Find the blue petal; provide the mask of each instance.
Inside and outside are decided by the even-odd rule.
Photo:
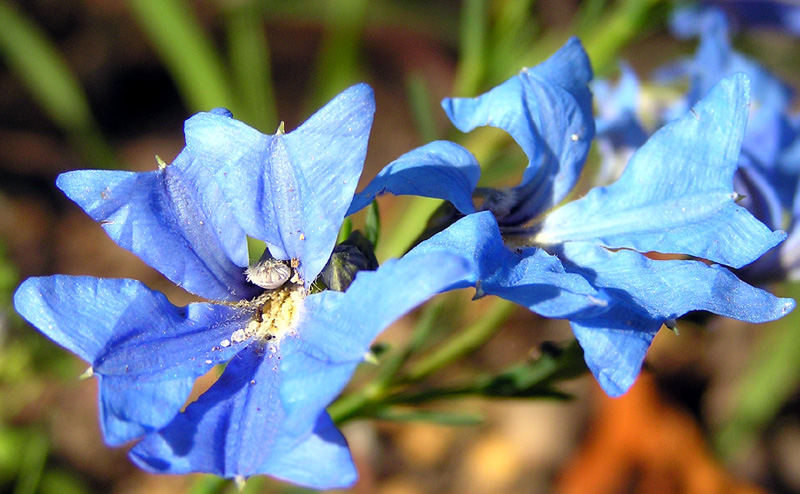
[[[635,113],[638,108],[638,102],[640,90],[638,78],[630,65],[620,61],[620,78],[613,87],[607,80],[596,80],[591,85],[598,108],[598,115],[597,135],[602,134],[600,120],[613,120],[627,113]]]
[[[192,304],[184,308],[175,307],[161,294],[134,280],[104,279],[60,275],[41,278],[30,278],[21,284],[14,297],[16,310],[47,336],[91,363],[94,375],[99,378],[101,420],[106,441],[112,445],[117,445],[167,424],[185,403],[195,379],[217,364],[227,361],[236,349],[220,347],[220,342],[245,325],[251,316],[248,312],[233,307],[208,304]]]
[[[268,462],[285,416],[279,399],[280,375],[277,371],[277,354],[258,344],[251,344],[233,358],[217,382],[160,432],[147,435],[130,453],[133,461],[146,470],[162,473],[180,474],[194,472],[205,472],[228,478],[249,476],[260,473],[264,464]]]
[[[493,214],[487,211],[468,215],[460,219],[441,232],[422,242],[411,250],[408,254],[450,253],[471,261],[473,265],[470,275],[466,277],[454,287],[463,288],[475,285],[481,280],[489,276],[508,260],[503,253],[505,251],[497,222]]]
[[[475,212],[472,200],[472,194],[480,177],[480,166],[470,152],[457,144],[447,141],[435,141],[407,153],[385,167],[367,186],[364,190],[356,195],[346,215],[350,215],[362,209],[371,203],[376,197],[388,192],[395,195],[413,195],[448,200],[463,214]]]
[[[755,108],[751,113],[742,146],[744,151],[766,170],[780,167],[778,162],[782,152],[791,145],[798,135],[798,131],[789,120],[784,109],[774,109],[766,107]]]
[[[783,208],[791,210],[798,178],[798,156],[797,152],[800,146],[796,146],[798,139],[798,130],[789,120],[784,112],[763,107],[751,113],[742,146],[739,167],[757,170],[768,182],[769,186],[777,196]]]
[[[622,250],[614,252],[586,243],[569,243],[564,245],[561,255],[568,270],[580,274],[610,297],[608,310],[595,316],[570,318],[574,332],[584,351],[585,360],[605,391],[612,397],[624,393],[634,381],[640,370],[647,348],[662,323],[694,310],[702,310],[749,322],[764,322],[782,317],[794,308],[792,299],[780,299],[767,292],[746,284],[725,268],[696,261],[656,261],[636,252]]]
[[[754,215],[754,217],[771,229],[779,229],[783,221],[783,214],[782,205],[774,186],[758,171],[758,167],[750,165],[749,160],[740,158],[740,163],[745,163],[739,168],[734,176],[735,189],[744,196],[739,203]]]
[[[611,397],[620,396],[628,390],[639,374],[647,351],[661,324],[641,317],[632,320],[626,311],[617,312],[613,311],[603,316],[584,320],[571,320],[571,326],[576,337],[584,352],[584,359],[603,390]],[[625,324],[631,324],[634,328],[625,328]]]
[[[465,133],[479,126],[489,125],[506,130],[523,149],[530,161],[520,185],[516,190],[520,203],[508,217],[499,219],[502,224],[514,225],[525,222],[559,203],[571,191],[579,176],[595,132],[591,104],[591,94],[587,85],[592,76],[589,60],[579,41],[573,37],[565,46],[546,61],[531,69],[525,69],[521,73],[477,98],[459,98],[443,100],[443,108],[456,126]]]
[[[361,271],[345,293],[328,291],[306,297],[301,323],[296,330],[297,337],[286,337],[281,343],[286,383],[282,390],[282,397],[290,418],[286,425],[287,430],[300,431],[316,418],[317,414],[335,398],[348,382],[357,365],[363,361],[373,340],[394,321],[435,294],[454,287],[473,274],[469,263],[460,257],[445,253],[415,254],[411,253],[398,260],[388,260],[376,272]]]
[[[731,0],[723,2],[717,0],[717,4],[738,21],[744,25],[757,27],[780,28],[793,35],[800,36],[800,6],[793,2],[754,0]]]
[[[781,276],[777,276],[771,279],[787,279],[791,281],[797,281],[800,277],[800,225],[796,225],[791,231],[786,241],[780,246],[779,257],[779,266],[781,270]]]
[[[300,321],[294,331],[281,340],[261,347],[256,341],[231,361],[221,379],[194,404],[159,434],[147,436],[131,453],[135,461],[147,469],[166,473],[207,472],[226,477],[248,476],[260,473],[274,474],[291,481],[319,487],[340,487],[353,483],[352,468],[318,469],[316,463],[303,466],[301,450],[298,458],[289,457],[297,475],[290,478],[288,471],[279,471],[279,457],[301,442],[307,442],[309,454],[321,445],[338,466],[350,460],[342,451],[344,441],[327,426],[321,429],[320,416],[349,380],[355,368],[363,359],[372,341],[387,325],[418,304],[462,278],[468,270],[467,262],[455,255],[412,255],[386,263],[374,272],[360,272],[346,293],[327,291],[309,296],[304,300]],[[329,477],[338,471],[340,476],[325,481],[320,475]],[[309,437],[316,428],[319,438]],[[373,309],[365,312],[365,305]]]
[[[800,36],[800,7],[792,2],[764,0],[713,0],[702,2],[707,5],[711,4],[725,11],[735,23],[744,27],[759,27],[783,29],[787,32],[796,36]],[[693,8],[682,8],[677,11],[679,15],[675,15],[672,20],[672,29],[684,37],[695,36],[702,32],[703,8],[698,6]]]
[[[246,236],[234,219],[219,189],[209,171],[184,150],[172,164],[161,170],[143,173],[117,171],[85,170],[66,173],[59,176],[56,184],[95,220],[101,224],[111,238],[122,247],[131,251],[175,283],[193,293],[209,299],[235,301],[256,295],[256,287],[246,282],[243,268],[247,266],[248,258]]]
[[[247,234],[265,241],[274,257],[301,260],[298,270],[308,287],[325,265],[334,246],[340,226],[353,196],[363,165],[374,109],[374,98],[370,87],[361,83],[343,92],[292,133],[266,136],[232,119],[208,113],[198,114],[187,121],[185,130],[188,149],[212,166],[237,218]]]
[[[281,351],[272,345],[263,346],[254,342],[234,358],[216,383],[163,430],[145,437],[130,453],[131,459],[147,471],[177,474],[195,472],[212,473],[226,478],[247,477],[258,474],[270,474],[289,481],[314,488],[333,488],[350,486],[355,480],[355,470],[344,439],[332,424],[322,408],[316,410],[316,417],[305,429],[296,433],[284,427],[287,416],[279,389],[285,385]]]
[[[705,9],[699,5],[683,5],[675,8],[669,20],[669,28],[673,35],[680,39],[688,39],[699,36],[703,31],[704,13]]]
[[[729,42],[728,24],[725,14],[717,8],[704,10],[697,25],[702,33],[701,41],[694,59],[676,65],[656,76],[661,79],[683,75],[689,75],[691,84],[687,98],[687,107],[694,104],[706,95],[718,81],[739,72],[745,73],[751,81],[753,102],[759,105],[777,109],[785,108],[790,102],[792,95],[792,90],[758,63],[733,50]]]
[[[747,115],[747,78],[740,74],[723,81],[689,113],[658,131],[634,155],[620,179],[610,186],[592,189],[587,195],[556,210],[547,216],[534,240],[538,245],[553,245],[568,241],[588,241],[614,248],[630,248],[645,252],[651,251],[688,254],[739,268],[752,261],[785,238],[785,233],[771,231],[735,202],[737,195],[732,191],[733,176]]]
[[[267,473],[278,478],[313,488],[320,489],[329,489],[335,487],[348,487],[356,482],[358,475],[347,445],[344,438],[331,420],[327,413],[322,413],[319,417],[313,433],[301,443],[290,443],[286,441],[281,441],[280,446],[286,446],[285,450],[278,451],[266,469]]]
[[[313,331],[307,331],[308,326],[300,326],[296,335],[285,337],[280,343],[281,356],[280,367],[282,384],[280,394],[281,403],[287,415],[281,429],[288,435],[301,435],[311,427],[325,409],[339,394],[349,381],[357,366],[361,363],[368,352],[371,341],[364,344],[356,354],[348,359],[335,355],[330,355],[327,348],[320,348],[313,339]],[[348,335],[342,335],[342,331],[332,328],[341,337],[339,344],[346,345]],[[374,329],[375,335],[385,328]],[[319,321],[315,318],[311,324],[317,325]]]
[[[380,332],[401,316],[437,293],[447,290],[473,276],[474,268],[468,259],[445,252],[419,254],[413,251],[400,259],[389,259],[375,271],[360,271],[346,292],[327,291],[307,297],[304,306],[303,326],[297,330],[300,338],[316,348],[334,362],[346,362],[362,360],[371,343]]]
[[[794,302],[790,299],[778,298],[768,292],[751,286],[740,280],[726,268],[692,260],[653,260],[637,252],[626,250],[612,251],[587,243],[570,242],[564,245],[559,255],[568,271],[581,274],[596,288],[604,290],[618,303],[622,303],[647,318],[661,322],[679,317],[690,311],[701,310],[748,322],[764,322],[774,320],[784,316],[794,308]]]
[[[609,300],[606,294],[596,289],[580,275],[566,272],[559,259],[538,248],[526,249],[519,254],[512,253],[506,248],[504,254],[507,264],[483,281],[480,287],[481,292],[488,295],[494,295],[515,302],[544,317],[559,318],[588,317],[593,314],[605,312]]]
[[[638,107],[639,85],[637,77],[631,67],[626,64],[621,64],[621,76],[615,88],[606,81],[595,81],[592,87],[598,103],[599,115],[596,121],[597,140],[602,158],[600,169],[595,180],[595,184],[604,185],[612,182],[620,176],[633,152],[646,142],[647,134],[638,119],[636,112]]]
[[[553,256],[538,248],[525,249],[519,252],[512,251],[505,246],[493,215],[487,211],[467,216],[414,248],[410,253],[417,254],[438,252],[456,254],[475,261],[474,274],[455,287],[475,286],[479,295],[495,295],[522,305],[545,317],[560,318],[574,316],[578,314],[586,315],[603,310],[606,304],[605,296],[590,285],[582,276],[566,272],[557,257]]]

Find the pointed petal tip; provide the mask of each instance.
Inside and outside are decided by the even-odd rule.
[[[781,298],[777,300],[779,300],[780,306],[773,320],[781,318],[787,315],[793,311],[796,307],[796,300],[789,298]]]
[[[631,387],[637,378],[635,376],[631,379],[626,379],[622,381],[617,380],[614,376],[609,373],[602,372],[602,373],[596,376],[596,377],[601,388],[610,398],[618,398],[625,394]]]
[[[750,80],[748,76],[743,72],[738,72],[722,80],[722,83],[729,86],[733,86],[734,90],[743,92],[749,101],[750,91]]]
[[[370,85],[362,82],[348,88],[335,97],[331,102],[340,98],[352,99],[356,104],[361,105],[371,114],[374,114],[375,110],[375,103],[374,92]]]
[[[572,51],[575,55],[580,57],[581,64],[580,65],[588,68],[589,75],[589,79],[593,78],[593,70],[591,65],[591,61],[581,41],[578,37],[572,36],[565,44],[562,50]]]
[[[357,97],[365,98],[370,100],[374,99],[374,92],[370,85],[364,82],[360,82],[346,89],[342,94],[352,94]]]

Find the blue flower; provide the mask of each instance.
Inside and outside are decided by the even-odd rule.
[[[657,71],[655,77],[658,81],[667,82],[684,77],[689,77],[690,87],[683,106],[677,106],[674,111],[676,116],[684,112],[707,94],[713,86],[723,78],[739,72],[746,73],[751,82],[753,91],[751,97],[754,106],[782,110],[790,103],[792,91],[789,87],[755,61],[736,51],[731,47],[728,21],[724,13],[716,8],[709,8],[703,12],[698,21],[701,38],[695,56],[663,67]]]
[[[602,160],[595,183],[607,184],[616,180],[633,153],[637,149],[647,140],[647,134],[637,115],[639,92],[639,82],[632,68],[626,64],[621,64],[621,76],[615,87],[605,80],[594,81],[592,89],[596,98],[599,115],[596,119],[596,137]]]
[[[744,198],[740,203],[770,228],[785,228],[789,233],[787,241],[774,248],[759,259],[737,272],[746,281],[759,284],[770,281],[786,279],[797,279],[800,275],[800,228],[794,218],[800,210],[798,203],[797,190],[800,177],[800,130],[797,119],[789,114],[793,92],[788,86],[758,63],[735,51],[730,44],[728,20],[725,13],[719,7],[726,7],[725,11],[747,9],[750,2],[726,2],[726,6],[679,9],[673,17],[673,27],[679,35],[700,35],[700,43],[694,57],[660,70],[661,79],[669,79],[679,76],[688,76],[691,84],[685,100],[677,104],[674,111],[681,112],[703,95],[715,84],[725,77],[736,72],[743,72],[750,78],[752,90],[752,103],[735,177],[737,188]],[[799,8],[785,6],[787,11],[800,12]],[[756,19],[751,11],[750,20]]]
[[[696,35],[703,30],[702,25],[705,17],[711,8],[722,9],[739,26],[748,27],[781,29],[796,36],[800,36],[800,6],[793,3],[780,0],[705,0],[696,5],[685,6],[678,8],[671,21],[671,28],[676,35],[682,38],[688,38]]]
[[[329,258],[362,169],[374,108],[372,90],[363,83],[342,93],[293,132],[263,135],[221,111],[197,114],[185,123],[186,147],[172,164],[147,173],[89,170],[61,174],[57,185],[104,227],[111,238],[193,294],[207,300],[179,307],[137,281],[59,275],[25,280],[15,295],[16,310],[46,335],[91,363],[91,372],[99,380],[101,417],[105,439],[112,446],[145,435],[129,454],[133,461],[148,471],[168,473],[206,472],[229,478],[265,474],[319,489],[351,485],[357,477],[345,440],[324,409],[342,389],[380,331],[410,309],[467,275],[468,262],[448,253],[414,254],[386,263],[375,271],[361,271],[345,292],[317,291],[313,285]],[[220,363],[228,363],[219,380],[181,413],[195,379]],[[269,248],[260,262],[248,267],[246,234],[264,240]]]
[[[650,343],[662,324],[673,326],[676,318],[689,311],[702,310],[755,323],[780,318],[794,307],[793,301],[776,297],[739,280],[726,266],[739,267],[751,262],[785,238],[785,233],[771,231],[736,203],[733,178],[748,111],[748,81],[741,73],[724,81],[690,111],[653,135],[632,157],[621,177],[610,186],[593,188],[585,197],[558,206],[572,189],[585,160],[594,131],[588,82],[592,75],[588,58],[575,38],[548,60],[474,99],[445,99],[444,109],[457,127],[465,132],[484,124],[508,130],[530,159],[520,187],[486,192],[476,188],[480,168],[468,151],[452,142],[437,142],[412,151],[388,166],[354,201],[351,211],[384,192],[425,194],[450,201],[463,217],[417,248],[417,252],[458,252],[476,259],[481,272],[459,286],[475,285],[479,295],[495,295],[518,303],[543,316],[568,319],[584,353],[587,364],[607,393],[614,396],[625,393],[637,376]],[[653,260],[648,252],[678,255],[677,260]],[[436,172],[437,181],[411,187]],[[473,192],[480,204],[473,206]],[[685,256],[709,260],[709,264]]]

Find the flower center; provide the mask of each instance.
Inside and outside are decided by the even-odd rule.
[[[271,340],[279,340],[284,336],[291,332],[298,318],[306,292],[302,285],[287,283],[282,288],[265,292],[250,303],[257,307],[253,317],[245,327],[234,332],[231,336],[231,343],[236,343],[255,338],[266,341]]]

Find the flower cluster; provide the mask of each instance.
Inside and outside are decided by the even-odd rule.
[[[579,40],[573,39],[547,61],[516,76],[478,98],[445,100],[443,106],[450,119],[463,132],[485,124],[507,130],[530,159],[519,186],[507,189],[476,190],[480,167],[467,150],[451,142],[436,142],[412,151],[388,166],[354,202],[351,211],[384,192],[425,195],[450,201],[464,218],[419,247],[425,252],[458,252],[477,260],[479,271],[471,281],[482,295],[495,295],[520,304],[545,317],[568,319],[585,355],[586,362],[606,392],[614,397],[627,391],[639,372],[647,349],[661,325],[673,326],[678,317],[690,311],[702,310],[750,322],[763,322],[781,317],[795,306],[791,300],[781,299],[741,281],[727,267],[742,268],[785,239],[785,232],[772,231],[736,202],[740,197],[733,189],[733,177],[748,115],[749,82],[741,73],[723,80],[682,116],[662,128],[635,151],[620,178],[609,186],[593,188],[582,198],[560,205],[572,190],[583,167],[595,129],[588,84],[593,72]],[[691,257],[657,261],[645,254],[654,253]],[[477,209],[470,200],[474,192],[484,199]],[[425,180],[435,172],[437,180]]]
[[[800,211],[797,189],[800,182],[800,121],[792,109],[794,94],[790,87],[756,61],[734,50],[731,45],[729,19],[725,12],[734,16],[734,21],[756,24],[766,22],[769,18],[760,16],[775,9],[774,19],[790,22],[797,17],[798,7],[778,3],[756,2],[706,2],[720,4],[713,7],[695,6],[678,9],[672,19],[672,28],[677,36],[688,38],[699,36],[700,41],[695,55],[660,68],[655,75],[654,87],[659,88],[688,78],[689,89],[685,97],[673,102],[662,113],[651,117],[659,127],[695,104],[719,81],[736,73],[746,73],[751,85],[751,103],[734,179],[737,190],[741,195],[739,204],[745,207],[760,221],[772,229],[785,229],[788,233],[787,239],[754,262],[736,271],[743,279],[756,284],[785,279],[796,280],[800,275],[800,232],[794,219]],[[636,115],[647,112],[636,76],[630,68],[623,67],[622,77],[615,89],[605,81],[597,81],[594,87],[597,92],[607,95],[600,107],[604,131],[598,133],[605,175],[612,176],[621,172],[620,160],[646,140],[647,133]]]
[[[209,472],[228,478],[267,474],[307,486],[322,488],[351,485],[357,476],[344,439],[324,410],[342,389],[380,331],[404,313],[467,275],[470,263],[452,254],[413,254],[383,264],[378,270],[360,273],[345,292],[314,290],[314,282],[328,261],[362,169],[374,107],[372,90],[364,84],[345,91],[293,132],[266,137],[221,111],[195,115],[185,123],[186,147],[172,163],[152,172],[76,171],[59,176],[58,186],[104,227],[109,236],[183,288],[207,301],[178,307],[137,280],[58,275],[25,280],[15,295],[16,310],[45,334],[92,364],[88,372],[98,378],[101,419],[105,440],[113,446],[144,436],[129,454],[145,470],[167,473]],[[181,413],[196,378],[222,363],[228,364],[214,385]],[[247,234],[264,241],[268,248],[260,263],[248,267]]]
[[[115,446],[139,438],[129,456],[145,470],[167,473],[207,472],[230,478],[266,474],[318,489],[352,485],[357,476],[347,446],[325,409],[342,390],[380,332],[400,316],[439,292],[465,287],[514,301],[545,317],[569,319],[589,367],[608,394],[625,393],[639,373],[647,348],[658,330],[689,311],[702,310],[750,322],[768,321],[785,315],[795,304],[747,284],[733,273],[780,243],[787,234],[770,228],[737,203],[734,179],[748,115],[749,81],[742,73],[727,77],[691,102],[692,107],[648,138],[624,141],[632,156],[619,179],[564,204],[577,185],[596,133],[609,136],[626,127],[595,121],[589,84],[594,74],[580,41],[573,39],[549,59],[475,98],[445,99],[443,106],[449,118],[462,132],[486,125],[506,130],[530,161],[518,186],[503,189],[477,188],[481,168],[469,150],[449,141],[437,141],[412,151],[387,166],[362,192],[354,194],[365,156],[374,107],[372,91],[364,84],[346,90],[294,131],[265,136],[220,110],[194,115],[185,124],[186,146],[174,161],[151,172],[77,171],[61,175],[56,184],[106,230],[108,236],[201,300],[181,308],[136,280],[57,275],[26,280],[15,294],[16,309],[43,333],[90,363],[89,373],[98,378],[101,421],[106,442]],[[349,245],[351,275],[344,284],[330,282],[341,222],[386,192],[440,198],[453,206],[436,233],[399,259],[375,266],[370,253]],[[196,378],[225,363],[221,377],[193,403],[186,404]],[[247,236],[263,240],[267,248],[257,263],[249,263]],[[604,115],[610,123],[621,114],[611,108]]]

